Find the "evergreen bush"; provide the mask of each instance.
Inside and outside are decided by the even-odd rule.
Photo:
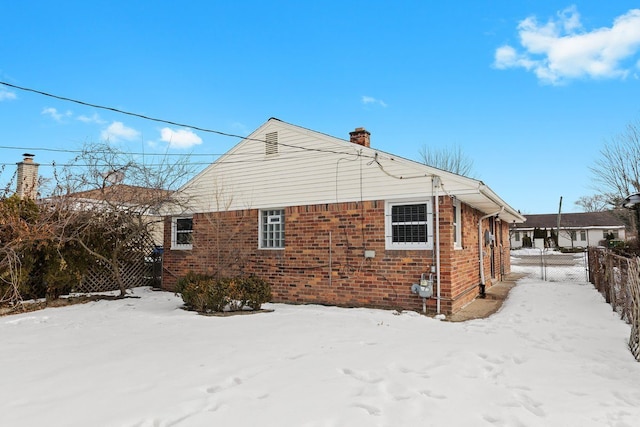
[[[186,306],[191,309],[200,312],[205,312],[210,310],[208,299],[207,290],[213,286],[209,285],[214,281],[214,278],[210,276],[189,272],[186,276],[178,280],[175,290],[176,294],[181,294],[183,300]]]
[[[259,310],[262,304],[271,300],[272,296],[270,285],[262,279],[254,275],[242,278],[242,293],[245,305],[248,306],[254,310]]]
[[[212,276],[190,272],[182,278],[178,280],[175,292],[181,295],[186,307],[200,313],[244,310],[247,307],[253,310],[259,310],[264,302],[268,302],[272,296],[270,285],[262,279],[255,276],[241,276],[230,278],[223,278],[217,279]]]
[[[58,234],[60,224],[55,223],[58,218],[48,206],[36,204],[33,200],[13,196],[0,199],[0,303],[11,304],[21,300],[46,298],[50,300],[71,292],[80,282],[90,263],[90,259],[80,245],[70,240],[61,241],[62,234]],[[73,223],[65,223],[69,229],[73,228]]]

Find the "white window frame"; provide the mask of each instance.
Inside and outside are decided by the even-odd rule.
[[[463,249],[462,242],[462,206],[460,201],[456,199],[453,202],[453,229],[454,249],[459,250]]]
[[[580,241],[586,241],[587,232],[584,230],[580,230]]]
[[[191,250],[193,247],[193,217],[189,216],[182,216],[180,217],[173,217],[171,225],[171,250]],[[178,220],[191,220],[191,230],[178,230]],[[190,232],[191,238],[191,243],[186,244],[184,243],[178,243],[178,234],[186,234]]]
[[[390,250],[432,250],[434,237],[433,234],[433,212],[431,200],[403,200],[385,201],[385,249]],[[426,223],[427,227],[427,242],[393,242],[393,228],[392,211],[394,206],[399,206],[402,205],[426,205],[426,221],[422,221],[419,223]]]
[[[521,240],[520,237],[520,233],[519,231],[515,231],[514,234],[514,238],[516,242],[519,242]]]
[[[277,208],[273,209],[268,209],[260,210],[259,215],[259,249],[278,250],[283,250],[285,247],[285,210],[282,208]],[[266,233],[278,233],[279,237],[267,237]],[[280,223],[281,227],[275,225]]]

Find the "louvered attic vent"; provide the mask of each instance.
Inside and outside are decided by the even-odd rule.
[[[277,154],[278,152],[278,136],[277,132],[266,133],[265,153],[266,155],[270,155]]]

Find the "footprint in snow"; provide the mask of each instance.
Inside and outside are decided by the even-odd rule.
[[[436,393],[430,390],[423,390],[419,393],[425,396],[433,399],[442,400],[447,399],[447,396],[445,395]]]
[[[364,410],[370,415],[377,416],[381,415],[381,410],[378,408],[370,405],[362,404],[354,404],[353,406]]]
[[[209,394],[214,394],[222,390],[226,389],[242,384],[242,380],[238,377],[234,377],[226,381],[226,384],[222,385],[217,385],[206,388],[206,392]]]
[[[365,372],[356,372],[348,368],[340,369],[340,372],[353,378],[359,381],[365,382],[371,384],[379,383],[383,380],[382,378],[373,376]]]

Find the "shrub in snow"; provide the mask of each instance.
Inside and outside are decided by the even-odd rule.
[[[272,295],[270,285],[262,279],[255,276],[245,276],[230,278],[223,278],[217,279],[212,276],[190,272],[179,280],[176,287],[176,293],[181,295],[187,308],[203,313],[209,312],[238,311],[247,308],[259,310],[262,304],[269,301]]]
[[[271,300],[272,296],[270,286],[267,282],[260,278],[252,275],[253,276],[243,277],[240,282],[241,293],[244,304],[254,310],[259,310],[262,304]]]
[[[209,311],[210,309],[206,289],[212,287],[208,284],[214,280],[214,278],[210,276],[197,274],[190,271],[186,276],[178,280],[176,287],[176,294],[180,294],[186,306],[189,308],[199,312]]]
[[[0,197],[0,304],[14,306],[22,300],[43,298],[54,299],[70,292],[72,288],[80,284],[83,274],[87,271],[90,261],[83,247],[71,237],[75,226],[73,222],[66,217],[64,210],[44,204],[40,205],[30,199],[24,199],[14,196],[8,197]]]

